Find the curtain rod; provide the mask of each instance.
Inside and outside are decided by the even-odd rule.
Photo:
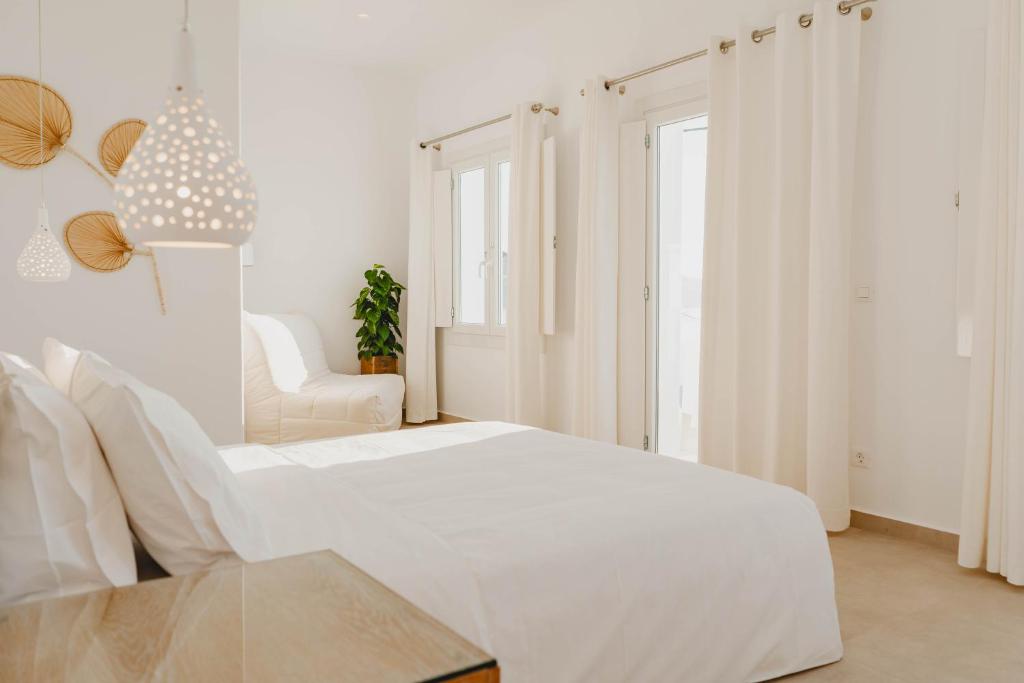
[[[512,114],[509,114],[486,121],[419,143],[420,148],[425,149],[432,144],[436,150],[440,150],[440,142],[498,123],[511,119]],[[543,111],[549,112],[556,116],[559,114],[559,107],[555,106],[551,107],[546,107],[541,103],[534,103],[531,107],[532,113],[539,113]]]
[[[618,78],[605,81],[605,88],[610,89],[614,86],[676,65],[707,56],[709,50],[706,48],[683,56]],[[837,10],[840,14],[847,15],[856,7],[877,0],[841,0],[837,5]],[[764,37],[776,33],[776,26],[754,30],[751,34],[752,41],[759,44]],[[806,28],[812,24],[813,14],[809,13],[799,16],[799,23],[801,27]],[[721,42],[718,49],[724,53],[736,45],[735,39]],[[861,14],[862,20],[866,21],[870,18],[872,13],[870,8],[864,8]],[[624,94],[624,87],[620,86],[619,93]],[[580,90],[581,96],[585,92]]]

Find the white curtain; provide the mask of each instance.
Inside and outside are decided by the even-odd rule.
[[[614,443],[617,439],[617,357],[618,167],[619,133],[617,92],[604,87],[604,76],[587,81],[585,89],[585,117],[580,136],[580,164],[573,357],[574,373],[572,427],[574,435]]]
[[[797,11],[777,17],[777,33],[758,44],[746,37],[724,55],[716,38],[709,49],[710,85],[708,167],[699,420],[699,458],[705,463],[791,486],[808,494],[816,503],[828,530],[842,530],[849,525],[848,458],[850,239],[859,80],[860,19],[857,12],[841,16],[832,0],[815,3],[812,26],[801,28]],[[752,27],[739,27],[736,36],[750,36]]]
[[[408,288],[407,293],[406,332],[404,341],[406,390],[406,421],[416,423],[437,419],[436,337],[434,305],[434,256],[432,188],[435,152],[432,148],[421,149],[418,142],[413,142],[410,159]]]
[[[982,152],[980,209],[976,246],[974,320],[968,413],[968,429],[962,505],[959,563],[967,567],[982,567],[1006,577],[1011,584],[1024,585],[1024,248],[1022,176],[1022,68],[1022,12],[1019,0],[992,0],[989,19]]]
[[[509,220],[509,263],[506,343],[506,411],[509,422],[544,427],[544,402],[541,358],[543,347],[541,311],[542,263],[541,178],[542,174],[541,151],[543,140],[544,114],[532,112],[532,103],[517,105],[512,115],[511,165]]]

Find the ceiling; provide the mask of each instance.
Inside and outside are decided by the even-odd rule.
[[[354,65],[381,67],[416,73],[444,64],[497,36],[536,20],[540,12],[558,4],[561,0],[241,0],[242,44],[276,45],[290,51],[302,51]],[[359,18],[361,12],[370,16]]]

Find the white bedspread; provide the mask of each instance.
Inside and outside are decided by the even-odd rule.
[[[703,466],[557,434],[500,423],[467,423],[274,447],[245,445],[220,451],[266,525],[275,557],[330,547],[496,657],[506,681],[676,681],[721,682],[762,680],[838,660],[842,653],[834,597],[832,565],[824,529],[812,501],[794,490]]]

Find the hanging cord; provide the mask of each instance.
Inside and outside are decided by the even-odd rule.
[[[167,310],[165,296],[155,251],[150,248],[150,254],[153,274],[158,295],[162,315],[167,316]]]
[[[42,0],[37,0],[37,21],[38,43],[38,92],[39,136],[39,147],[40,163],[39,167],[40,195],[41,206],[45,209],[45,185],[43,165],[44,155],[43,103],[43,68],[42,63],[43,55],[42,32]]]
[[[184,19],[183,23],[182,30],[187,32],[189,30],[190,12],[190,4],[189,0],[184,0]]]
[[[143,248],[135,248],[133,253],[151,258],[152,270],[159,300],[160,307],[162,315],[167,315],[166,300],[157,261],[155,250],[150,247]]]

